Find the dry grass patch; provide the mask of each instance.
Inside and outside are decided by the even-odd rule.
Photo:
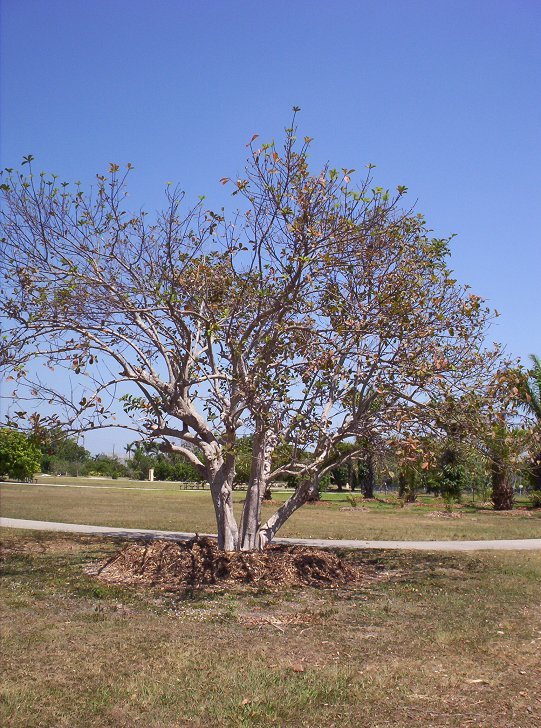
[[[241,584],[194,591],[191,596],[145,586],[129,587],[97,581],[84,570],[115,555],[122,543],[100,538],[17,532],[2,530],[4,549],[2,596],[2,675],[0,698],[0,724],[13,728],[52,726],[61,728],[118,727],[186,728],[240,726],[402,728],[415,726],[497,728],[528,728],[541,724],[541,554],[533,552],[484,553],[479,555],[355,552],[336,556],[361,570],[385,571],[386,579],[360,582],[347,589],[287,587],[276,590]]]

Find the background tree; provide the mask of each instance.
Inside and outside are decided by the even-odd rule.
[[[9,428],[2,428],[0,431],[0,475],[23,481],[27,481],[32,479],[35,473],[39,472],[40,466],[41,452],[37,446],[25,433]]]
[[[511,510],[514,502],[514,484],[518,473],[524,468],[524,455],[527,450],[530,435],[525,418],[520,416],[520,408],[517,404],[521,374],[517,367],[508,365],[497,372],[488,385],[490,396],[480,403],[476,413],[472,413],[472,420],[478,422],[479,446],[486,458],[492,487],[492,502],[496,510]]]
[[[384,443],[375,443],[366,438],[362,442],[352,443],[340,443],[338,448],[344,455],[349,452],[354,452],[355,456],[338,466],[333,468],[331,472],[331,481],[341,492],[346,486],[353,491],[359,488],[364,498],[373,498],[376,485],[376,467],[377,451],[385,449]]]
[[[517,459],[523,451],[524,441],[519,430],[507,427],[505,422],[494,424],[492,431],[487,434],[486,441],[492,490],[492,500],[495,510],[512,510],[514,502],[514,480],[513,476]]]
[[[128,468],[121,462],[117,456],[102,453],[96,455],[88,462],[85,465],[84,473],[88,475],[105,477],[115,479],[122,477],[128,476]]]
[[[350,182],[353,170],[324,168],[312,173],[308,166],[309,137],[299,142],[293,125],[287,129],[283,147],[252,142],[244,178],[230,181],[241,208],[231,216],[205,209],[203,201],[190,209],[179,191],[168,189],[166,209],[151,223],[144,212],[129,214],[124,208],[126,174],[112,163],[108,176],[98,175],[96,189],[90,193],[31,170],[31,157],[25,158],[30,173],[4,171],[0,268],[3,274],[1,312],[5,334],[0,356],[21,398],[53,408],[48,424],[76,432],[97,427],[125,427],[160,443],[161,451],[181,454],[210,485],[221,549],[262,548],[297,508],[304,504],[334,468],[361,453],[362,448],[343,454],[338,445],[375,435],[390,443],[408,443],[431,425],[432,402],[474,389],[498,353],[483,350],[484,329],[490,314],[479,299],[457,283],[447,265],[448,241],[431,238],[422,215],[400,208],[403,186],[394,195],[373,184],[370,174],[356,187]],[[253,433],[249,484],[240,524],[234,518],[232,499],[238,441],[248,430]],[[261,504],[270,480],[293,477],[299,482],[295,492],[266,523],[261,523]],[[44,381],[36,374],[38,362],[66,371],[69,386]],[[273,466],[273,454],[280,447],[288,449],[289,460]],[[120,419],[115,402],[121,400],[126,417]],[[18,409],[11,417],[17,422],[27,414]]]
[[[41,471],[45,473],[50,473],[54,474],[59,473],[76,476],[84,473],[86,466],[91,462],[91,455],[84,447],[80,445],[74,440],[58,434],[54,434],[48,440],[39,444],[42,452],[41,465]]]
[[[519,399],[523,407],[533,420],[531,444],[531,459],[528,468],[528,476],[533,490],[537,491],[541,491],[541,449],[539,449],[539,441],[541,438],[541,359],[532,353],[531,357],[532,367],[526,374],[521,377],[519,384]]]

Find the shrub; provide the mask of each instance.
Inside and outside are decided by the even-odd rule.
[[[361,504],[363,500],[363,496],[361,495],[348,494],[346,497],[347,502],[349,503],[351,507],[355,508],[361,505]]]
[[[535,508],[541,508],[541,490],[535,490],[530,493],[530,498],[532,507]]]

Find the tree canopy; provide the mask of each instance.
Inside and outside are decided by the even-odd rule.
[[[334,467],[360,454],[361,448],[339,446],[379,438],[406,458],[416,456],[424,433],[439,429],[437,414],[447,401],[460,402],[484,389],[487,372],[495,367],[500,352],[484,348],[485,329],[492,315],[481,299],[456,281],[448,265],[449,240],[433,238],[422,215],[404,206],[405,186],[392,193],[374,184],[371,170],[355,185],[351,168],[309,170],[310,138],[298,139],[294,120],[281,145],[251,141],[243,178],[223,180],[239,203],[234,213],[206,209],[204,199],[189,207],[182,192],[168,187],[166,208],[151,221],[145,212],[128,212],[125,205],[127,171],[112,163],[90,193],[33,169],[31,157],[26,159],[29,172],[5,170],[1,184],[4,200],[0,262],[3,275],[1,313],[6,334],[0,357],[29,409],[48,403],[51,423],[76,431],[97,427],[123,426],[158,442],[164,452],[180,453],[210,483],[221,547],[229,550],[262,548]],[[240,524],[234,517],[231,496],[238,452],[247,431],[252,435],[249,486]],[[270,478],[295,476],[299,487],[266,523],[261,523],[261,502]],[[39,374],[36,362],[65,371],[69,386],[56,386]],[[19,409],[10,415],[17,424],[28,415]],[[286,447],[287,458],[272,459],[276,449]],[[116,402],[122,402],[125,417],[119,419]]]

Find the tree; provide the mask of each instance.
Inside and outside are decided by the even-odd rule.
[[[39,472],[40,466],[41,453],[38,447],[27,437],[25,433],[9,428],[2,428],[0,431],[0,474],[6,476],[20,480],[25,481],[31,480],[35,473]]]
[[[364,498],[374,498],[375,480],[376,452],[379,449],[383,450],[385,445],[381,442],[377,443],[371,442],[368,438],[364,438],[362,442],[352,443],[341,443],[338,448],[344,455],[350,451],[357,453],[357,455],[338,466],[333,468],[331,472],[331,482],[335,484],[340,492],[346,485],[353,490],[359,487]],[[362,456],[358,454],[360,449],[362,452]]]
[[[541,359],[533,353],[530,357],[533,365],[531,369],[527,374],[523,382],[522,392],[521,392],[524,403],[535,417],[537,421],[541,422]]]
[[[528,475],[532,488],[537,491],[541,491],[541,451],[537,449],[539,445],[539,440],[541,437],[541,359],[533,353],[530,357],[532,362],[532,367],[526,374],[522,376],[519,385],[519,399],[523,407],[534,420],[532,436],[532,455],[528,470]]]
[[[516,474],[523,468],[524,456],[530,440],[530,432],[524,427],[525,419],[521,417],[517,404],[518,389],[516,384],[520,382],[520,369],[508,366],[500,371],[491,384],[496,406],[489,406],[486,415],[483,411],[480,420],[481,424],[479,428],[481,445],[487,458],[492,488],[492,500],[495,510],[512,510],[514,502],[514,482]]]
[[[488,433],[486,441],[488,453],[490,474],[492,490],[492,500],[495,510],[512,510],[514,502],[513,473],[516,468],[516,461],[524,447],[524,439],[521,431],[507,426],[503,422],[494,425],[492,431]]]
[[[103,453],[95,455],[86,465],[85,470],[89,475],[98,475],[114,479],[120,477],[124,477],[128,474],[126,466],[114,455],[110,455]]]
[[[466,471],[460,457],[459,449],[452,443],[443,449],[439,459],[437,476],[436,480],[439,492],[447,500],[460,502],[463,490],[466,485]]]
[[[400,469],[398,481],[398,496],[401,501],[409,503],[415,502],[417,494],[417,489],[419,481],[418,476],[419,474],[416,468],[410,463],[404,463]]]
[[[74,440],[64,435],[60,432],[48,432],[46,438],[40,438],[37,442],[42,452],[41,465],[42,472],[47,473],[58,473],[60,472],[75,476],[79,475],[83,471],[86,464],[90,462],[91,458],[90,454],[84,447],[80,445]]]
[[[155,474],[155,478],[159,480],[165,480],[187,482],[201,482],[202,478],[201,474],[184,458],[180,455],[174,453],[170,454],[160,454],[157,458],[154,466]]]
[[[431,422],[434,401],[476,388],[498,354],[483,350],[483,334],[490,314],[479,298],[457,284],[448,267],[449,241],[431,238],[423,216],[399,206],[407,188],[399,187],[395,194],[374,185],[370,172],[356,187],[350,182],[354,170],[327,167],[312,173],[308,165],[309,137],[298,142],[294,123],[286,131],[283,147],[252,142],[244,178],[221,181],[232,186],[240,208],[232,215],[205,209],[203,200],[190,209],[178,189],[167,189],[167,208],[151,223],[144,212],[129,215],[124,206],[126,172],[112,163],[107,176],[99,174],[93,194],[31,170],[32,157],[25,158],[30,174],[8,170],[3,175],[3,240],[0,250],[0,267],[4,273],[2,311],[6,335],[1,358],[20,394],[56,408],[50,419],[76,431],[99,427],[123,426],[161,443],[162,452],[179,453],[209,482],[216,516],[219,546],[227,550],[263,548],[286,520],[315,493],[333,468],[363,453],[361,445],[344,453],[338,446],[370,436],[410,449]],[[238,442],[248,429],[253,435],[248,488],[240,524],[235,519],[232,501]],[[263,524],[260,506],[271,479],[296,477],[297,491]],[[36,362],[66,370],[71,388],[44,383],[36,374]],[[277,465],[272,455],[280,448],[291,456]],[[120,400],[127,418],[120,419],[114,403]],[[26,413],[19,410],[11,415],[17,423]]]

